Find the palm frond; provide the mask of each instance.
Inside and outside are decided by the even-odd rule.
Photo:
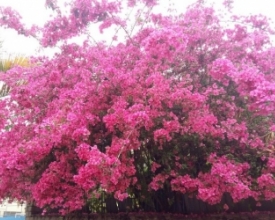
[[[4,97],[4,96],[8,95],[9,91],[10,91],[10,87],[5,84],[2,84],[0,87],[0,97]]]
[[[0,60],[0,72],[5,72],[14,67],[17,66],[27,67],[30,66],[30,60],[27,58],[23,56],[17,56],[13,58],[4,59]],[[9,91],[10,91],[10,87],[9,86],[5,84],[0,82],[0,97],[4,97],[4,96],[8,95]]]
[[[0,60],[0,71],[5,72],[10,69],[16,66],[19,66],[26,67],[30,66],[30,62],[28,58],[21,56],[17,56],[13,58],[11,58]]]

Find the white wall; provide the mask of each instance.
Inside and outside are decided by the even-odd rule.
[[[1,217],[4,216],[5,212],[7,214],[8,212],[13,213],[14,216],[16,213],[21,215],[25,215],[25,212],[26,204],[19,204],[18,202],[14,202],[10,203],[8,201],[4,201],[1,205],[0,203],[0,215]]]

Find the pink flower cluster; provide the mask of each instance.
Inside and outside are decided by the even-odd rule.
[[[0,73],[0,80],[10,87],[10,95],[0,100],[0,197],[34,202],[40,208],[58,208],[64,214],[80,209],[92,195],[99,197],[105,193],[121,201],[129,197],[150,200],[155,191],[167,189],[194,196],[210,204],[219,204],[224,193],[229,193],[235,203],[252,196],[257,201],[275,199],[275,134],[275,76],[275,49],[269,42],[272,31],[267,19],[260,16],[240,17],[232,16],[233,21],[238,21],[238,25],[231,28],[220,25],[220,15],[199,1],[191,6],[180,16],[150,14],[151,9],[158,1],[152,0],[128,1],[128,7],[135,7],[142,15],[135,23],[135,31],[129,32],[128,21],[122,14],[124,5],[118,1],[104,0],[75,0],[68,4],[70,14],[64,15],[60,11],[42,27],[28,30],[20,22],[21,16],[10,8],[0,8],[0,26],[11,28],[24,35],[41,36],[40,42],[43,47],[54,46],[60,41],[61,51],[52,58],[39,57],[33,58],[29,67],[14,67],[6,73]],[[70,44],[65,40],[87,33],[89,26],[95,23],[102,30],[114,25],[125,31],[125,39],[111,46],[101,42],[93,43],[86,41],[82,45]],[[57,1],[47,1],[46,5],[53,9]]]

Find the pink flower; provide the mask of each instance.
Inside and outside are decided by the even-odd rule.
[[[225,203],[223,207],[226,212],[229,208],[230,207],[226,204]]]

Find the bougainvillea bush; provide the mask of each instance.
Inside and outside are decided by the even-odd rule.
[[[77,0],[67,3],[67,14],[59,8],[57,2],[47,0],[46,5],[55,14],[44,26],[27,28],[21,21],[20,15],[10,8],[1,8],[0,24],[4,27],[14,29],[20,34],[38,39],[44,48],[58,46],[62,49],[52,57],[33,57],[31,67],[16,67],[5,73],[1,73],[0,77],[10,88],[9,96],[1,98],[0,106],[0,197],[32,202],[41,208],[57,208],[64,214],[80,209],[92,198],[100,197],[102,192],[121,201],[127,198],[137,198],[138,202],[153,205],[150,201],[160,189],[178,194],[194,196],[210,204],[219,204],[224,193],[230,193],[234,203],[252,197],[260,205],[261,201],[275,199],[275,152],[274,148],[275,136],[275,50],[271,41],[273,32],[267,18],[263,16],[237,16],[230,13],[230,1],[225,2],[224,17],[211,6],[199,1],[188,7],[183,14],[166,16],[154,13],[157,0],[130,0],[126,1],[104,0]],[[68,39],[88,33],[88,40],[94,35],[88,31],[91,25],[95,25],[104,33],[105,29],[111,28],[115,29],[112,43],[85,40],[83,44],[69,43]],[[134,11],[134,16],[123,17],[125,11]]]

